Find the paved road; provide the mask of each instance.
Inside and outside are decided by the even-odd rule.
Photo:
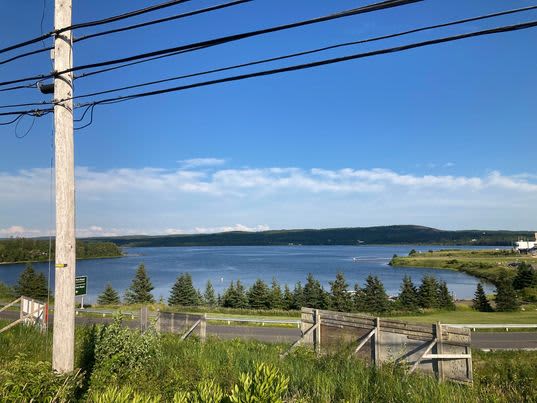
[[[207,324],[207,331],[208,335],[215,336],[225,339],[241,338],[242,339],[254,339],[267,342],[271,342],[292,343],[300,337],[300,330],[296,328],[249,326],[239,326],[215,325]],[[472,347],[483,349],[537,349],[537,332],[474,332],[472,335]],[[110,318],[88,317],[76,316],[76,324],[84,324],[107,323],[113,320]],[[5,319],[14,320],[18,318],[18,312],[12,311],[0,312],[0,319]],[[140,323],[136,320],[125,320],[124,323],[131,328],[137,328]]]

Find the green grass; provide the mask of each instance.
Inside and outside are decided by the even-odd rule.
[[[467,304],[457,304],[457,309],[454,311],[437,311],[427,312],[417,315],[416,314],[402,315],[397,316],[399,319],[412,322],[431,323],[439,321],[443,323],[460,324],[466,324],[470,323],[479,324],[500,324],[504,323],[513,324],[537,324],[537,306],[533,305],[529,305],[525,307],[525,311],[507,312],[479,312],[472,309]]]
[[[446,402],[537,402],[536,378],[537,372],[537,352],[500,352],[488,353],[474,352],[474,386],[468,386],[448,382],[440,384],[432,377],[418,374],[408,375],[403,367],[386,364],[379,369],[371,368],[358,359],[348,359],[347,351],[317,357],[311,350],[299,349],[282,360],[279,356],[288,346],[249,341],[221,341],[211,338],[204,344],[194,339],[183,341],[172,335],[164,335],[160,337],[161,352],[154,363],[145,367],[142,372],[124,375],[120,380],[113,377],[107,378],[105,384],[94,384],[87,376],[84,388],[79,394],[80,401],[84,401],[84,390],[128,386],[148,397],[160,395],[163,401],[170,401],[175,392],[193,390],[203,381],[212,380],[227,391],[238,382],[241,373],[251,372],[257,363],[263,362],[274,366],[280,373],[289,378],[289,386],[285,398],[287,402],[417,402],[427,401]],[[20,326],[10,331],[0,335],[0,369],[9,370],[16,354],[26,353],[26,359],[34,362],[50,360],[51,337],[40,333],[32,328]],[[83,339],[87,333],[84,328],[77,328],[77,363],[81,360]],[[0,378],[0,392],[3,387]]]
[[[472,251],[464,250],[443,250],[439,251],[435,251],[420,253],[404,257],[399,256],[392,259],[391,264],[394,267],[422,267],[427,268],[450,269],[465,272],[469,274],[486,280],[495,283],[503,271],[513,276],[516,272],[516,269],[510,266],[509,263],[518,262],[537,263],[537,258],[526,255],[521,255],[514,252],[502,250],[498,251],[492,250],[476,250]]]

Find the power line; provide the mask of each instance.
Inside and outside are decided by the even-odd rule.
[[[234,6],[253,1],[254,0],[236,0],[234,1],[209,7],[188,12],[145,22],[128,26],[95,33],[79,37],[73,40],[74,43],[105,35],[126,31],[152,25],[188,17],[209,12]],[[4,64],[26,57],[48,51],[53,50],[54,46],[45,47],[43,44],[44,47],[39,49],[23,53],[0,61],[0,65]]]
[[[214,46],[221,44],[270,33],[337,19],[380,10],[409,4],[423,1],[425,0],[389,0],[328,15],[320,17],[258,30],[204,41],[140,54],[122,58],[78,66],[55,73],[59,75],[85,69],[98,67],[133,61],[146,58],[194,48]]]
[[[192,11],[168,17],[158,19],[145,22],[124,27],[109,30],[100,32],[78,37],[74,39],[74,43],[81,41],[89,39],[96,37],[125,31],[139,28],[183,18],[208,12],[226,8],[234,6],[253,1],[254,0],[236,0],[230,2],[212,6],[205,8]]]
[[[78,107],[85,107],[91,105],[95,105],[119,102],[144,97],[179,91],[206,86],[235,81],[251,78],[271,75],[317,67],[352,60],[370,57],[384,54],[395,53],[412,49],[465,39],[475,37],[500,33],[515,31],[537,27],[537,20],[524,23],[500,27],[479,31],[425,41],[389,48],[318,61],[269,70],[218,79],[186,85],[158,90],[105,99],[78,105]]]
[[[150,12],[187,2],[192,0],[172,0],[167,2],[158,4],[141,9],[136,10],[122,14],[98,20],[75,24],[61,29],[52,31],[34,38],[0,49],[0,54],[45,40],[51,36],[59,34],[66,31],[95,26],[109,23],[129,18]]]
[[[400,6],[423,1],[425,0],[388,0],[385,1],[320,17],[258,30],[214,39],[151,52],[135,55],[128,57],[72,67],[72,68],[48,74],[37,75],[15,80],[0,82],[0,86],[41,79],[45,79],[80,70],[116,64],[183,51],[191,51],[247,38],[260,35],[293,28],[361,14]]]
[[[361,44],[398,37],[424,31],[445,27],[481,20],[528,10],[537,9],[537,5],[528,7],[468,18],[414,29],[396,33],[354,41],[336,44],[314,49],[280,56],[218,68],[195,73],[188,74],[137,84],[112,89],[80,95],[76,95],[75,99],[106,94],[119,91],[126,90],[173,81],[220,72],[276,61],[317,53],[338,48]]]

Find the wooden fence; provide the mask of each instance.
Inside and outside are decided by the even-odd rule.
[[[46,304],[28,297],[22,296],[15,300],[0,309],[0,313],[17,304],[20,306],[19,313],[19,318],[0,329],[0,333],[1,333],[21,323],[40,326],[42,330],[46,329],[47,321],[48,309]]]
[[[206,314],[196,315],[183,313],[159,311],[157,314],[155,325],[158,332],[172,333],[181,334],[181,338],[184,339],[194,334],[198,335],[203,342],[206,338],[206,327],[207,319]],[[143,322],[141,314],[141,325]]]
[[[311,345],[319,354],[322,350],[339,349],[346,344],[352,354],[368,360],[377,367],[384,362],[408,363],[410,373],[417,370],[434,374],[441,381],[447,379],[465,382],[472,382],[471,334],[469,329],[455,328],[440,324],[414,324],[397,320],[385,319],[359,314],[327,311],[302,308],[301,326],[302,336],[290,349],[300,344]]]

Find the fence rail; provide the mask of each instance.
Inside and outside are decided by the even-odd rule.
[[[447,324],[445,325],[455,328],[465,328],[470,329],[474,331],[477,329],[505,329],[507,332],[510,329],[529,329],[533,328],[537,329],[537,324]]]

